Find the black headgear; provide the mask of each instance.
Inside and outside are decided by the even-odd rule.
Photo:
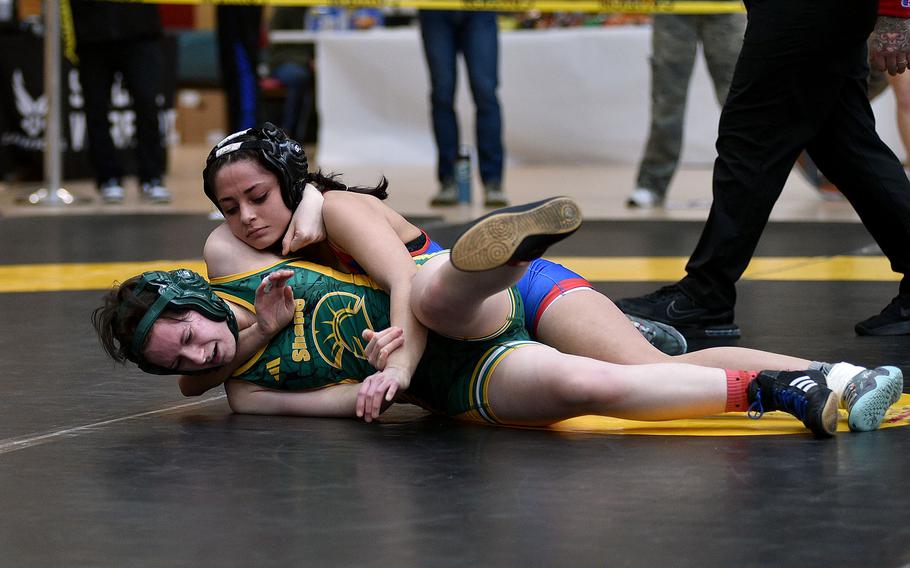
[[[238,150],[255,150],[261,159],[263,165],[277,176],[280,185],[283,201],[292,212],[301,201],[308,168],[307,156],[303,147],[300,143],[287,137],[282,130],[267,121],[259,128],[251,128],[231,134],[218,143],[211,151],[206,161],[206,166],[203,172],[204,190],[209,199],[220,209],[215,194],[211,166],[220,157]]]
[[[148,289],[157,292],[158,296],[136,327],[127,357],[139,366],[145,372],[162,375],[175,374],[173,370],[155,365],[145,360],[142,350],[152,326],[164,310],[169,307],[179,309],[192,309],[215,321],[226,321],[236,341],[238,337],[238,326],[233,312],[224,300],[216,295],[206,280],[199,274],[187,269],[180,269],[171,271],[153,271],[142,273],[134,290],[136,296]],[[181,374],[193,374],[185,372]]]

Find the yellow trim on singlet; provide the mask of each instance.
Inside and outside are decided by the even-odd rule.
[[[464,341],[484,341],[493,339],[503,333],[511,324],[512,319],[517,317],[518,312],[517,308],[516,293],[514,288],[507,288],[511,308],[508,316],[500,328],[493,332],[485,336],[479,337],[459,337],[439,334],[449,338]]]
[[[225,300],[238,305],[246,309],[255,315],[256,311],[254,305],[244,299],[228,293],[216,290],[213,292],[219,297]]]
[[[263,354],[269,345],[267,344],[261,348],[247,361],[240,367],[233,372],[231,376],[237,376],[245,372],[254,365]]]
[[[213,285],[225,284],[246,278],[279,267],[280,265],[301,268],[327,276],[340,281],[374,289],[382,289],[372,278],[365,275],[357,274],[349,274],[324,266],[300,259],[294,260],[289,260],[285,259],[257,269],[234,274],[211,278],[209,282]]]

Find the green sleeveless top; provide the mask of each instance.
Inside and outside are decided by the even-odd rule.
[[[389,296],[368,276],[342,273],[313,263],[293,259],[281,261],[260,270],[212,279],[211,283],[216,295],[244,307],[254,313],[255,292],[264,277],[275,270],[290,269],[296,274],[287,281],[294,293],[296,307],[292,323],[277,334],[268,345],[235,371],[233,378],[252,382],[267,387],[286,390],[310,389],[337,383],[359,381],[375,372],[363,355],[362,331],[366,328],[380,330],[389,326]]]
[[[291,269],[296,273],[288,282],[294,293],[296,307],[293,322],[276,335],[268,345],[235,371],[233,378],[280,390],[306,390],[335,384],[359,382],[376,371],[363,356],[362,331],[367,328],[382,330],[390,325],[390,304],[388,295],[368,276],[342,273],[316,264],[293,259],[282,261],[256,271],[212,279],[211,283],[217,296],[254,311],[255,291],[265,276],[278,269]],[[468,414],[486,405],[486,380],[496,365],[491,363],[520,344],[528,344],[530,338],[524,325],[521,297],[513,286],[508,292],[512,309],[500,328],[486,337],[452,338],[429,332],[425,351],[412,377],[410,387],[399,399],[454,416]],[[414,259],[420,265],[434,255],[426,255]]]

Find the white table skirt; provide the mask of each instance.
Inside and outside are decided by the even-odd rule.
[[[636,164],[643,150],[649,122],[649,80],[650,26],[502,32],[500,36],[500,89],[507,159],[514,164]],[[404,28],[353,32],[321,32],[300,37],[317,41],[318,99],[320,117],[319,163],[329,169],[352,163],[435,164],[435,150],[429,118],[429,82],[418,29]],[[713,162],[719,108],[703,58],[699,55],[690,85],[682,160],[684,164],[708,166]],[[895,124],[893,96],[889,90],[874,104],[882,136],[903,159]],[[473,145],[473,106],[463,65],[459,73],[458,103],[462,142]],[[281,40],[294,42],[294,32],[283,32]]]

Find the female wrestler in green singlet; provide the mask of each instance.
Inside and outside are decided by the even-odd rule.
[[[215,282],[216,290],[240,305],[249,303],[253,285],[257,290],[252,303],[257,315],[237,317],[234,333],[227,333],[233,316],[219,315],[228,304],[209,292],[209,304],[224,305],[216,309],[202,302],[206,287],[200,280],[183,288],[164,277],[145,275],[113,291],[94,319],[107,351],[116,357],[131,359],[150,371],[198,371],[223,363],[237,347],[236,334],[255,328],[272,342],[236,372],[226,386],[231,406],[237,412],[374,418],[401,392],[429,408],[455,416],[496,423],[540,425],[587,413],[642,420],[665,420],[752,409],[755,413],[775,409],[791,412],[819,437],[835,432],[838,398],[846,399],[853,429],[877,429],[887,407],[899,397],[902,378],[899,369],[890,367],[868,370],[840,362],[828,372],[754,372],[675,364],[623,366],[567,354],[528,339],[519,298],[512,286],[543,247],[574,231],[580,222],[577,206],[565,197],[499,212],[480,221],[459,238],[452,251],[432,255],[415,273],[408,303],[418,322],[433,331],[418,359],[373,372],[369,365],[371,345],[358,342],[386,323],[381,285],[367,277],[342,274],[293,261],[266,262],[246,273]],[[490,256],[503,230],[514,233],[503,256]]]

